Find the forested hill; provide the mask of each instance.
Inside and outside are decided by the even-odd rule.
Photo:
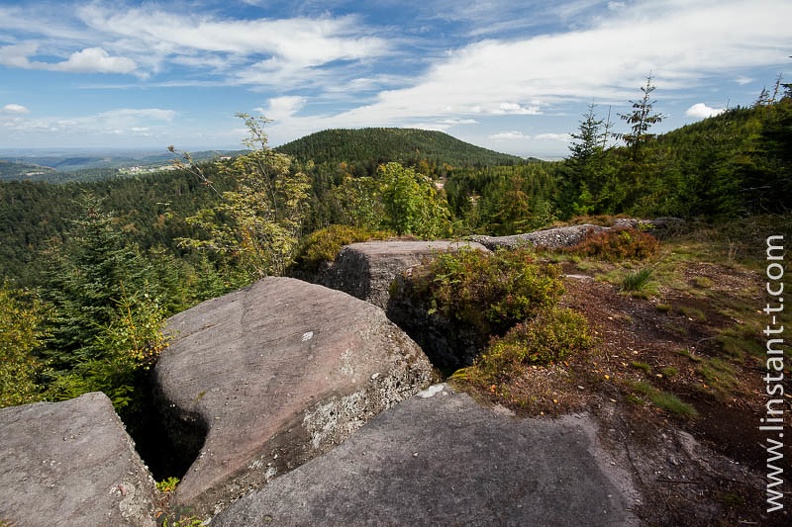
[[[524,162],[523,158],[497,152],[462,141],[442,132],[425,130],[400,128],[366,128],[362,129],[331,129],[309,135],[278,147],[276,150],[288,154],[301,161],[311,160],[317,164],[345,162],[364,167],[392,161],[413,165],[423,161],[437,165],[444,163],[457,167],[472,166],[509,165]]]

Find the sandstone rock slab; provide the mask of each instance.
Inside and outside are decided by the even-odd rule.
[[[535,246],[553,249],[573,246],[581,242],[589,232],[599,232],[609,228],[591,224],[576,225],[546,229],[523,234],[504,236],[489,236],[477,235],[470,238],[491,250],[495,250],[499,248],[512,249],[522,246]]]
[[[431,258],[439,252],[454,251],[464,248],[479,250],[488,250],[477,242],[427,241],[375,241],[351,244],[342,248],[331,267],[320,276],[317,282],[328,287],[346,292],[355,297],[372,303],[384,309],[387,308],[389,297],[388,291],[391,283],[398,274]]]
[[[139,457],[109,399],[103,393],[90,393],[72,400],[55,403],[39,403],[0,409],[0,518],[16,527],[64,526],[108,527],[123,526],[138,527],[155,526],[154,511],[155,489],[154,482]]]
[[[212,521],[212,527],[318,525],[366,526],[371,525],[558,526],[631,526],[639,523],[628,509],[635,506],[636,495],[629,477],[610,466],[596,443],[596,428],[590,415],[567,416],[560,419],[518,419],[482,406],[445,385],[436,385],[373,419],[343,445],[236,502]]]
[[[431,382],[432,368],[424,354],[409,337],[388,320],[381,309],[338,291],[288,278],[265,278],[248,288],[199,305],[169,319],[169,330],[177,337],[162,354],[155,371],[166,423],[184,449],[199,454],[180,483],[176,496],[178,502],[204,512],[219,510],[229,501],[339,444],[370,418]]]

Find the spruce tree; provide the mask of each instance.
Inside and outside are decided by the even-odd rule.
[[[640,88],[643,95],[638,101],[630,101],[633,111],[628,114],[619,114],[620,118],[626,122],[630,127],[630,132],[618,136],[624,141],[630,152],[630,156],[633,161],[638,161],[642,152],[642,147],[656,136],[648,131],[654,125],[660,123],[663,119],[662,114],[655,113],[653,107],[657,101],[651,99],[652,94],[656,88],[652,83],[652,73],[647,78],[646,85]]]

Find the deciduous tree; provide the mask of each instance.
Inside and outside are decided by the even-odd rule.
[[[217,162],[220,173],[232,178],[236,185],[234,189],[223,192],[220,204],[211,209],[204,209],[186,220],[206,234],[200,238],[182,238],[180,242],[183,247],[214,252],[231,262],[242,273],[247,281],[270,275],[282,275],[292,262],[297,250],[309,202],[310,179],[303,173],[291,170],[292,161],[290,157],[270,149],[264,127],[268,121],[264,118],[255,118],[245,114],[239,114],[249,131],[249,138],[244,142],[251,150],[229,162]],[[181,165],[194,173],[203,178],[200,168],[194,165]]]

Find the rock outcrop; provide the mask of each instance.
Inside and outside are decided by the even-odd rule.
[[[543,247],[552,249],[573,246],[581,242],[589,232],[599,232],[609,228],[591,224],[576,225],[546,229],[523,234],[504,236],[490,236],[480,235],[472,236],[471,239],[483,245],[492,251],[499,248],[512,249],[523,246],[532,246]]]
[[[266,278],[243,290],[201,304],[170,319],[168,328],[175,336],[174,342],[163,352],[155,371],[166,423],[184,449],[197,457],[177,489],[176,501],[203,513],[217,511],[231,500],[339,444],[372,417],[427,385],[433,376],[430,363],[417,345],[389,320],[381,309],[341,292],[288,278]]]
[[[629,509],[635,506],[636,495],[629,477],[612,467],[596,442],[596,426],[588,415],[569,416],[559,419],[518,419],[484,407],[444,385],[436,385],[373,419],[340,447],[239,500],[212,521],[212,527],[315,525],[494,525],[511,526],[544,525],[630,526],[639,524]]]
[[[154,527],[155,484],[139,457],[109,399],[103,393],[90,393],[72,400],[56,403],[39,403],[0,409],[0,519],[16,527],[64,526],[109,527],[123,526],[136,527]]]
[[[630,228],[645,229],[657,237],[661,237],[669,232],[680,229],[684,224],[683,220],[669,217],[646,220],[627,218],[616,218],[611,227],[592,224],[573,225],[539,230],[528,233],[504,236],[497,236],[475,235],[470,237],[471,241],[477,242],[493,251],[500,248],[511,249],[526,245],[553,249],[571,247],[583,241],[586,235],[616,228]]]
[[[369,302],[386,310],[389,299],[389,287],[396,276],[408,268],[422,263],[439,252],[454,251],[464,248],[479,250],[488,250],[479,243],[469,242],[433,241],[429,242],[417,241],[378,241],[351,244],[342,249],[329,269],[325,270],[316,281],[322,285],[345,292],[355,297]]]

